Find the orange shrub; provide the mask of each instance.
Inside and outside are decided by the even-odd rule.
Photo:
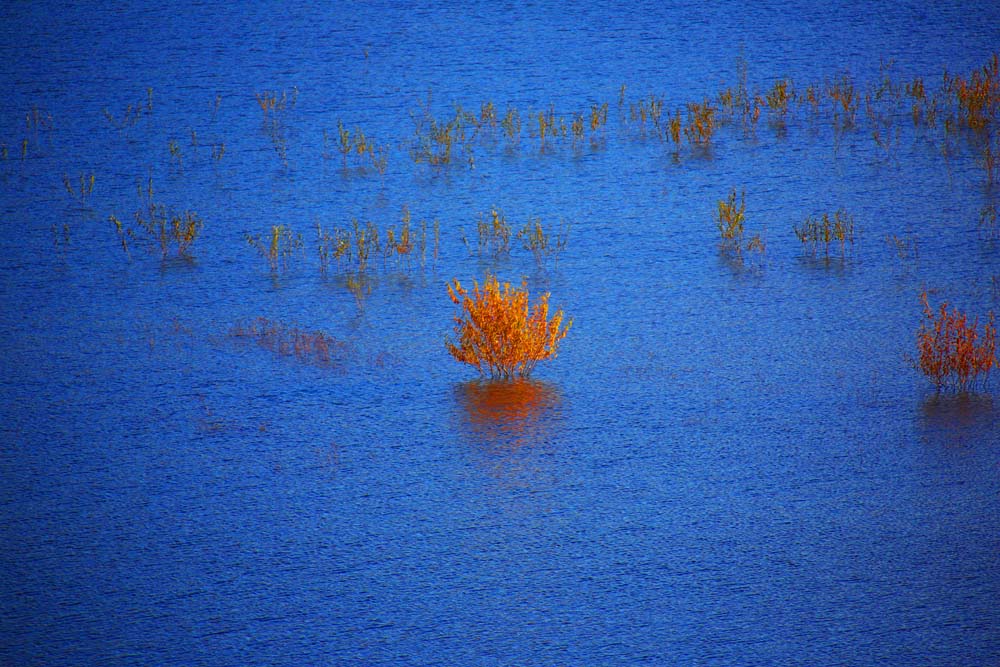
[[[997,365],[996,350],[996,330],[992,312],[984,325],[982,336],[978,331],[978,318],[974,318],[970,324],[965,314],[954,308],[948,313],[947,303],[942,303],[937,314],[931,309],[926,291],[921,294],[924,311],[924,319],[917,333],[917,342],[919,353],[919,369],[932,381],[939,390],[944,386],[966,391],[981,374],[985,382],[991,368]]]
[[[446,346],[450,354],[458,361],[472,365],[482,374],[497,378],[528,377],[538,361],[555,357],[559,343],[565,336],[571,325],[571,321],[564,322],[562,309],[549,316],[548,293],[542,295],[532,308],[529,304],[529,293],[524,283],[518,288],[512,288],[508,282],[501,284],[495,276],[488,275],[482,286],[475,282],[471,292],[462,287],[457,279],[447,285],[449,296],[455,304],[461,306],[461,315],[455,317],[455,333],[457,341],[446,340]]]

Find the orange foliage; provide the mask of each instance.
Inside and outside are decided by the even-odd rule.
[[[528,377],[538,361],[555,357],[558,345],[570,328],[572,321],[565,321],[562,309],[549,316],[548,293],[542,295],[532,308],[529,304],[529,294],[525,284],[513,289],[508,282],[501,284],[495,276],[488,275],[481,287],[477,282],[471,292],[462,287],[457,279],[447,285],[449,296],[455,304],[461,306],[461,315],[456,317],[454,329],[458,343],[446,339],[446,346],[450,354],[458,361],[472,365],[481,373],[497,378]]]
[[[1000,109],[1000,57],[995,53],[991,60],[980,70],[974,71],[968,80],[958,76],[953,80],[952,85],[960,107],[962,121],[969,127],[976,130],[981,130],[988,126]]]
[[[981,337],[978,332],[978,317],[969,322],[966,315],[955,308],[948,312],[946,303],[942,303],[937,316],[931,308],[925,291],[921,296],[925,318],[918,331],[919,369],[940,389],[947,386],[965,391],[981,374],[986,379],[991,368],[998,364],[996,356],[996,330],[992,312],[984,325]]]

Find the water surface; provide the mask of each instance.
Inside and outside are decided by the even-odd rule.
[[[719,3],[343,4],[327,5],[9,3],[3,7],[0,196],[6,231],[0,263],[2,590],[0,648],[3,663],[61,665],[991,664],[1000,659],[999,412],[993,385],[972,395],[938,394],[911,366],[923,289],[974,314],[998,309],[999,244],[979,226],[980,210],[999,202],[977,159],[975,135],[915,127],[900,107],[891,150],[876,145],[862,107],[857,129],[836,132],[828,109],[814,119],[797,106],[785,126],[722,127],[707,150],[674,147],[645,135],[629,117],[629,105],[656,94],[671,112],[736,84],[743,61],[750,89],[765,92],[781,77],[821,87],[846,72],[865,92],[887,71],[898,84],[920,77],[937,90],[943,71],[965,75],[986,63],[1000,41],[1000,12],[994,4]],[[480,380],[443,349],[454,312],[443,284],[482,278],[487,270],[551,296],[575,321],[557,359],[540,365],[532,383],[503,387]],[[353,219],[398,227],[405,204],[414,220],[440,223],[439,252],[406,267],[377,259],[361,278],[343,268],[321,275],[314,226],[349,228]],[[476,113],[487,100],[522,113],[522,140],[510,150],[502,138],[479,140],[445,169],[413,162],[415,117],[452,118],[456,104]],[[135,241],[126,257],[108,216],[130,223],[151,177],[158,202],[197,212],[206,224],[188,259],[167,258]],[[571,224],[566,250],[541,265],[516,244],[508,257],[480,257],[461,241],[495,205],[517,226],[531,218]],[[344,341],[344,356],[325,366],[230,335],[234,326],[260,316]],[[748,227],[768,241],[764,260],[746,266],[719,252],[715,207],[733,188],[746,191]],[[791,231],[807,217],[842,208],[854,214],[859,233],[845,260],[808,256]],[[606,101],[610,120],[598,142],[538,144],[536,113],[551,108],[565,118]],[[303,234],[304,250],[276,275],[243,238],[281,223]],[[338,120],[388,148],[385,176],[336,152]],[[69,196],[61,180],[93,173],[96,187],[85,201]],[[254,96],[267,91],[286,98],[285,109],[266,117]],[[906,241],[902,258],[886,236]]]

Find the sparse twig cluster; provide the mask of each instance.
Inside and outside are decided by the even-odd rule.
[[[74,188],[74,181],[65,173],[63,177],[63,185],[70,197],[78,201],[82,204],[86,203],[93,191],[95,183],[95,174],[92,172],[85,174],[81,173],[76,181],[77,185]]]
[[[440,229],[437,219],[430,225],[425,219],[413,225],[408,207],[404,206],[400,227],[388,226],[381,231],[372,221],[360,222],[356,218],[348,228],[337,227],[327,229],[317,222],[316,247],[322,274],[327,274],[333,262],[339,267],[362,274],[369,269],[371,261],[381,256],[385,267],[391,264],[399,268],[409,268],[415,255],[423,267],[426,263],[429,243],[428,232],[432,229],[431,250],[435,259],[438,253]]]
[[[298,88],[294,86],[290,95],[287,91],[282,90],[279,97],[278,92],[267,90],[254,94],[262,113],[263,128],[271,142],[272,148],[285,169],[289,167],[288,154],[288,131],[284,117],[286,112],[296,106],[298,98]],[[223,155],[219,152],[218,159]]]
[[[379,144],[365,134],[361,128],[357,128],[353,135],[344,125],[342,121],[338,121],[337,134],[337,150],[342,155],[343,169],[347,174],[350,159],[355,168],[362,173],[369,169],[374,169],[379,175],[384,177],[388,167],[389,148],[385,145]],[[329,159],[331,155],[329,148],[329,135],[325,129],[323,133],[324,147],[323,156]]]
[[[120,117],[117,117],[106,108],[103,109],[103,114],[111,126],[120,131],[126,130],[135,126],[141,118],[152,113],[153,109],[153,88],[146,88],[146,100],[127,105]]]
[[[832,217],[827,213],[823,213],[822,217],[807,217],[801,226],[793,226],[794,233],[803,246],[809,246],[813,256],[815,256],[817,247],[822,245],[825,256],[829,257],[829,247],[832,242],[838,242],[840,246],[842,259],[846,254],[846,245],[854,243],[855,227],[853,217],[842,209],[838,209]]]
[[[244,238],[247,243],[256,250],[267,262],[272,274],[287,270],[291,257],[303,247],[302,236],[285,225],[272,225],[268,233],[264,235],[244,233]]]
[[[509,256],[513,239],[519,240],[524,249],[531,252],[540,265],[547,258],[556,258],[565,249],[569,231],[569,223],[563,222],[557,231],[546,230],[540,218],[530,218],[517,232],[508,221],[503,211],[497,207],[491,207],[488,218],[481,213],[478,218],[476,227],[477,233],[476,253],[481,257],[488,256],[495,259]],[[469,247],[469,241],[463,233],[463,242]]]
[[[544,229],[540,218],[532,218],[518,231],[517,237],[521,242],[524,249],[532,252],[538,264],[542,264],[545,259],[549,257],[557,258],[560,253],[565,249],[568,238],[569,228],[569,223],[563,222],[557,232],[551,233]]]
[[[123,251],[130,256],[129,241],[137,239],[151,246],[159,248],[161,258],[165,259],[173,249],[178,257],[190,257],[190,250],[204,226],[203,220],[194,212],[189,210],[178,211],[168,206],[155,201],[153,183],[151,176],[144,186],[141,182],[137,184],[137,192],[142,203],[133,216],[134,225],[125,224],[114,214],[109,215],[109,219],[115,227]]]
[[[716,225],[720,235],[720,250],[743,263],[745,260],[744,253],[751,253],[760,263],[766,251],[766,244],[763,237],[760,233],[755,233],[745,240],[745,192],[741,192],[737,200],[737,191],[733,188],[726,200],[719,200],[717,204],[717,212]]]

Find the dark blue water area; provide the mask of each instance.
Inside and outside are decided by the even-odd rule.
[[[872,95],[886,74],[900,87],[918,77],[939,91],[943,72],[965,76],[985,65],[1000,45],[1000,7],[995,3],[350,3],[7,3],[0,7],[0,206],[4,227],[0,269],[0,663],[14,665],[659,665],[996,664],[1000,657],[1000,410],[995,379],[971,392],[939,392],[913,367],[923,292],[981,317],[1000,308],[1000,233],[981,220],[1000,192],[984,175],[981,134],[912,124],[906,99],[888,105],[891,142],[875,143],[862,100],[855,128],[837,128],[828,99],[817,113],[797,104],[784,124],[764,116],[753,131],[723,123],[708,148],[662,142],[631,116],[630,106],[657,95],[670,113],[736,85],[745,63],[747,87],[763,95],[782,77],[822,90],[845,74]],[[489,382],[451,358],[443,346],[456,313],[444,283],[481,281],[488,271],[550,296],[574,321],[556,359],[540,363],[530,382]],[[428,237],[422,256],[406,265],[376,257],[362,274],[335,264],[321,272],[315,227],[351,229],[353,219],[399,228],[404,206]],[[488,102],[520,111],[523,133],[513,146],[498,130],[465,145],[444,168],[413,161],[416,129]],[[167,256],[137,235],[124,253],[110,215],[131,226],[151,181],[157,202],[205,220],[189,258]],[[517,243],[500,258],[476,253],[477,221],[495,206],[517,227],[533,218],[570,227],[564,252],[539,263]],[[747,227],[766,241],[766,254],[741,261],[718,250],[717,206],[733,189],[745,193]],[[792,226],[840,207],[854,215],[858,233],[845,254],[803,251]],[[337,339],[330,364],[278,349],[245,331],[258,318]],[[608,126],[577,145],[562,137],[541,146],[536,114],[550,109],[566,120],[607,102]],[[245,239],[276,224],[301,232],[305,247],[275,272]],[[337,150],[339,122],[374,139],[388,155],[385,174]],[[286,103],[265,115],[255,98],[267,91]],[[73,191],[93,172],[95,189],[84,198]]]

